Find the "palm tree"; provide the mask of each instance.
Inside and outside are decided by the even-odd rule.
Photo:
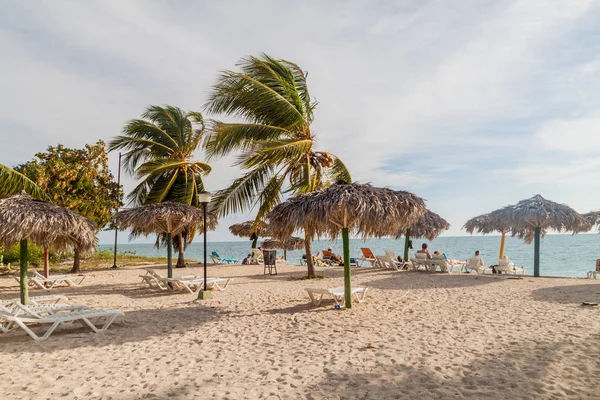
[[[24,191],[30,194],[35,198],[47,200],[48,198],[46,194],[40,189],[38,185],[21,173],[3,164],[0,164],[0,198],[7,197],[19,193],[20,191]]]
[[[208,164],[194,160],[194,154],[200,147],[205,127],[202,115],[198,112],[185,112],[175,106],[149,106],[140,119],[130,120],[123,129],[123,134],[110,142],[108,151],[119,150],[127,151],[123,157],[124,169],[141,181],[126,198],[133,206],[166,201],[173,201],[199,207],[198,193],[204,190],[202,177],[212,171]],[[185,232],[177,236],[174,241],[175,250],[179,252],[177,267],[184,267],[184,250],[193,238],[193,233]],[[160,238],[159,242],[164,243],[164,238]]]
[[[234,151],[241,152],[236,165],[245,170],[241,177],[233,181],[229,187],[218,192],[214,198],[214,206],[220,215],[243,212],[257,205],[259,209],[255,221],[261,221],[272,208],[280,202],[284,193],[298,194],[310,192],[339,180],[351,182],[350,174],[341,160],[335,154],[315,150],[315,136],[310,128],[317,103],[311,99],[306,82],[307,73],[301,70],[299,66],[289,61],[275,59],[263,53],[260,57],[243,58],[238,64],[242,72],[224,70],[215,84],[206,106],[209,112],[226,114],[243,120],[237,123],[214,121],[211,127],[211,133],[206,143],[208,157],[222,156]],[[310,240],[305,240],[310,276],[314,274],[311,255]]]

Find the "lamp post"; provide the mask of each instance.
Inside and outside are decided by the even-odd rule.
[[[117,244],[118,228],[119,227],[115,226],[115,232],[114,247],[114,251],[113,264],[112,269],[117,269],[117,265],[116,261],[117,257]],[[121,164],[121,159],[122,155],[120,151],[119,153],[118,164],[118,181],[117,181],[119,188],[120,186]]]
[[[207,290],[207,237],[206,232],[207,206],[211,199],[212,194],[206,191],[203,191],[198,194],[199,200],[203,207],[203,227],[204,249],[204,290],[199,292],[198,299],[208,299],[212,298],[212,292]]]

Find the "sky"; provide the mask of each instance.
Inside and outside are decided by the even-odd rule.
[[[0,162],[13,166],[58,143],[75,148],[117,136],[128,119],[138,118],[148,105],[168,104],[203,113],[207,96],[220,70],[233,69],[242,57],[264,53],[294,62],[307,72],[310,94],[319,102],[312,129],[318,139],[317,148],[335,153],[346,163],[355,181],[411,191],[427,200],[427,206],[452,224],[447,236],[466,235],[461,228],[467,219],[538,194],[584,212],[600,209],[600,23],[600,2],[584,0],[396,1],[226,1],[222,2],[106,0],[98,1],[33,1],[3,0],[0,4],[0,94]],[[210,161],[213,169],[205,181],[210,192],[222,189],[241,173],[228,158]],[[209,241],[241,240],[229,234],[228,225],[253,218],[252,214],[222,217],[217,230],[209,233]],[[126,194],[135,186],[134,177],[122,177]],[[110,154],[110,169],[117,175],[117,154]],[[100,243],[111,243],[112,233],[100,232]],[[205,118],[220,118],[224,116],[205,114]],[[196,155],[199,160],[205,159],[200,150]]]

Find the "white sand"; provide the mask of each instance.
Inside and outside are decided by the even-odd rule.
[[[319,307],[310,306],[304,286],[331,287],[342,285],[342,269],[320,269],[327,279],[312,281],[291,281],[290,276],[302,276],[306,267],[281,267],[279,276],[263,276],[261,266],[220,266],[209,268],[209,276],[235,277],[226,291],[214,293],[214,300],[197,302],[192,295],[159,293],[139,285],[140,268],[88,273],[93,277],[80,288],[52,290],[69,296],[71,303],[124,310],[125,314],[106,332],[95,334],[81,328],[60,328],[47,341],[35,342],[21,330],[0,336],[0,399],[84,399],[191,398],[256,399],[437,399],[441,398],[530,399],[600,398],[600,307],[581,307],[581,301],[600,302],[600,280],[533,278],[518,280],[494,276],[452,275],[409,272],[392,275],[390,271],[374,269],[354,270],[354,284],[370,286],[366,301],[349,310],[334,310],[330,301]],[[14,280],[0,278],[0,298],[15,298],[18,289]],[[185,272],[201,274],[201,268],[188,268]]]

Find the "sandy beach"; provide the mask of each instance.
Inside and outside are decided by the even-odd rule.
[[[584,307],[581,302],[600,302],[600,280],[541,278],[511,279],[507,277],[403,272],[392,275],[391,271],[379,269],[353,269],[353,286],[369,286],[366,301],[348,310],[333,310],[333,301],[314,307],[303,288],[342,286],[342,268],[318,268],[324,279],[308,281],[290,279],[305,274],[305,266],[280,266],[278,276],[264,276],[261,266],[210,266],[208,275],[234,278],[226,291],[215,292],[213,300],[198,302],[192,294],[162,293],[140,285],[141,267],[89,272],[90,279],[81,287],[54,289],[52,293],[68,295],[70,304],[83,304],[98,308],[116,308],[126,313],[108,331],[96,334],[82,328],[60,328],[47,341],[35,342],[21,330],[0,335],[1,376],[0,398],[5,399],[136,399],[140,398],[289,399],[464,399],[565,399],[600,398],[600,307]],[[16,281],[0,278],[0,298],[18,297]],[[200,267],[188,267],[184,273],[203,274]],[[166,276],[164,267],[157,271]]]

